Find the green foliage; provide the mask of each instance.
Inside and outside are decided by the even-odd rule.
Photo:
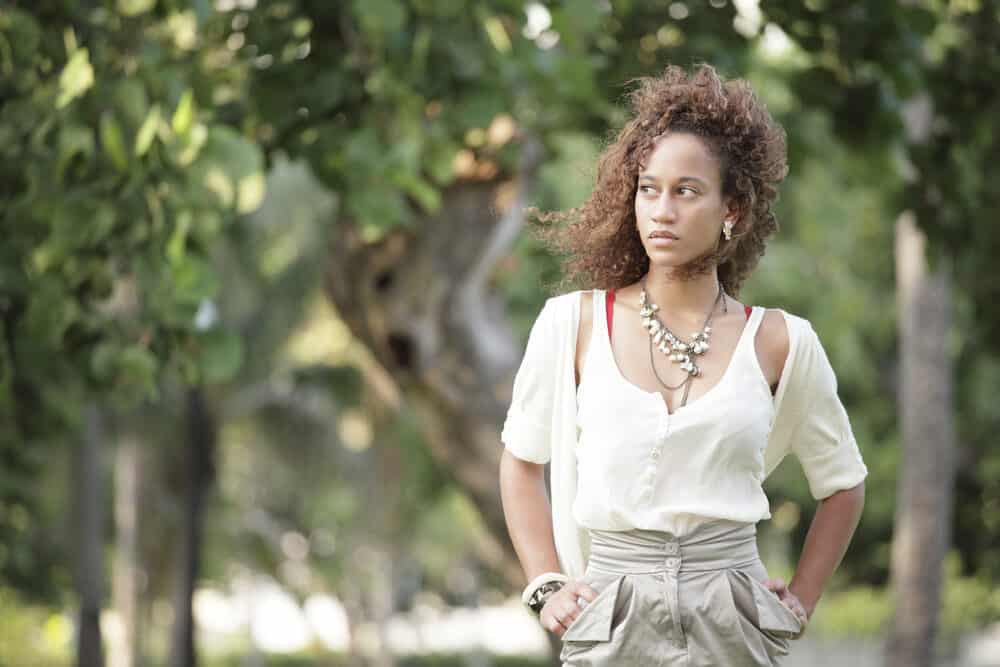
[[[933,265],[944,265],[953,279],[955,327],[948,351],[956,357],[956,420],[962,452],[956,490],[956,544],[960,545],[964,571],[988,571],[994,581],[1000,572],[996,520],[997,475],[985,471],[996,469],[993,437],[999,422],[993,402],[986,406],[980,397],[996,395],[1000,380],[995,371],[1000,352],[1000,282],[991,278],[1000,248],[1000,234],[993,220],[1000,203],[1000,187],[995,179],[983,178],[984,169],[1000,152],[1000,89],[991,83],[1000,76],[1000,27],[996,0],[966,3],[936,2],[907,4],[863,3],[845,12],[818,12],[799,2],[769,2],[764,9],[768,19],[778,24],[807,56],[789,76],[795,96],[831,116],[836,137],[866,155],[893,155],[887,166],[905,178],[885,192],[895,215],[883,223],[888,228],[901,210],[911,209],[930,240],[927,250]],[[903,116],[922,106],[928,110],[926,123],[914,122],[915,129],[905,127]],[[891,258],[891,246],[885,245],[881,251]]]
[[[73,628],[69,619],[53,610],[27,604],[11,589],[0,586],[0,665],[22,667],[57,667],[68,664],[71,659]]]
[[[216,296],[218,279],[207,253],[227,222],[257,207],[263,194],[262,153],[216,110],[208,81],[226,81],[239,64],[219,64],[220,46],[206,38],[202,53],[176,36],[179,12],[153,13],[154,1],[121,1],[117,10],[88,8],[81,3],[42,3],[37,9],[0,7],[0,223],[5,237],[0,253],[0,454],[7,464],[0,488],[0,516],[8,518],[15,507],[32,507],[32,495],[17,477],[37,475],[37,466],[23,448],[42,447],[77,430],[84,396],[126,405],[157,397],[161,377],[174,370],[190,382],[216,382],[233,376],[241,361],[241,342],[228,333],[197,324],[195,314]],[[0,544],[31,543],[15,524],[0,518]],[[0,576],[19,581],[26,573],[11,569],[33,565],[0,556]],[[204,38],[218,32],[216,16],[192,27]]]
[[[893,606],[892,592],[884,587],[853,586],[843,590],[830,592],[824,596],[812,621],[810,629],[828,636],[845,637],[884,637],[892,620]],[[985,576],[962,576],[960,572],[960,555],[953,549],[945,559],[941,616],[940,623],[943,639],[955,643],[964,635],[1000,621],[1000,594]]]
[[[51,443],[75,428],[85,398],[115,398],[127,404],[156,397],[165,377],[176,372],[184,381],[254,385],[288,362],[279,352],[322,274],[325,237],[314,217],[357,224],[365,240],[376,240],[392,226],[420,224],[466,180],[502,181],[516,174],[521,137],[537,136],[548,151],[536,203],[559,208],[580,203],[592,177],[580,166],[591,163],[608,128],[623,120],[617,104],[631,77],[704,58],[728,75],[748,76],[789,130],[791,173],[780,213],[783,227],[743,299],[781,307],[812,319],[829,351],[871,475],[870,488],[894,488],[897,461],[893,376],[895,327],[890,222],[904,205],[918,208],[920,221],[954,264],[959,282],[959,422],[968,460],[959,477],[956,534],[964,571],[997,572],[998,458],[989,446],[997,429],[997,281],[987,280],[1000,236],[992,226],[998,187],[981,169],[997,152],[996,3],[861,3],[849,11],[814,11],[818,3],[768,2],[763,9],[794,42],[789,54],[770,59],[734,27],[733,3],[689,3],[686,17],[671,17],[667,2],[545,2],[552,21],[546,37],[525,31],[524,3],[507,0],[388,0],[322,3],[292,0],[218,12],[208,3],[119,0],[105,3],[26,3],[0,9],[0,408],[0,578],[36,592],[63,578],[50,575],[35,484]],[[229,443],[236,477],[246,472],[251,500],[287,525],[330,526],[337,539],[357,522],[364,505],[355,491],[370,459],[285,444],[317,437],[324,427],[272,410],[228,425],[275,447],[243,471],[243,441]],[[397,498],[412,511],[433,500],[426,537],[457,521],[472,531],[474,523],[424,449],[417,426],[404,419],[385,430],[405,471]],[[494,276],[511,303],[515,327],[525,335],[558,266],[538,245],[524,238]],[[230,224],[262,201],[264,157],[280,167],[286,155],[303,160],[337,203],[303,213],[301,197],[288,196],[243,229]],[[845,569],[872,584],[885,583],[893,512],[892,493],[872,493]],[[295,372],[292,386],[333,397],[341,408],[359,397],[357,372],[347,366],[318,364]],[[902,137],[901,104],[927,90],[936,109],[930,141],[917,146]],[[800,475],[786,467],[771,482],[776,499],[805,509],[812,504]],[[886,607],[861,589],[845,599],[845,618],[873,623]],[[996,609],[977,583],[956,586],[965,605]],[[249,547],[270,567],[281,556],[264,538]],[[239,520],[250,506],[233,503],[220,516]],[[911,187],[900,181],[903,154],[916,176]],[[421,551],[438,569],[446,568],[446,553]],[[304,503],[303,487],[325,490]],[[800,544],[806,523],[793,529]]]

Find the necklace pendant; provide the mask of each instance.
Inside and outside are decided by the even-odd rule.
[[[689,375],[698,375],[698,370],[692,361],[688,357],[681,365],[681,369],[689,373]]]

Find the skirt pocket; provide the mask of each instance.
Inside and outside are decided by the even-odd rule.
[[[744,569],[733,568],[726,571],[726,577],[729,583],[732,599],[737,613],[752,627],[761,639],[765,649],[771,658],[788,655],[791,639],[796,638],[803,628],[798,618],[780,599],[777,594],[766,587],[763,582]]]
[[[591,575],[584,576],[581,580],[599,592],[597,597],[586,604],[566,629],[561,638],[563,643],[560,659],[565,663],[573,665],[583,665],[591,663],[580,661],[584,653],[596,646],[605,644],[611,640],[613,631],[622,620],[619,612],[623,607],[625,601],[622,591],[623,582],[627,575]]]

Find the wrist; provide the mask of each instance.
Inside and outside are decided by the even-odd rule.
[[[528,601],[528,608],[538,616],[547,603],[548,599],[562,588],[566,584],[556,581],[551,581],[543,584],[537,588],[535,592]]]
[[[524,589],[521,596],[522,602],[536,613],[540,611],[548,597],[567,583],[569,579],[566,575],[556,572],[545,572],[534,578]]]
[[[811,617],[818,602],[814,597],[806,593],[801,593],[794,582],[788,585],[788,591],[792,593],[800,603],[807,614],[807,618],[811,618]]]

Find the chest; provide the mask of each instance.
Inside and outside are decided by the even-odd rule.
[[[597,364],[602,375],[601,382],[617,383],[621,389],[656,398],[668,412],[673,413],[721,391],[737,379],[761,383],[773,394],[779,374],[760,339],[764,312],[762,308],[741,307],[712,318],[708,351],[692,357],[699,371],[692,375],[660,350],[653,342],[636,309],[615,300],[612,294],[595,289],[581,309],[575,363],[578,388],[587,372],[587,364]],[[672,329],[684,340],[690,340],[695,331],[682,331],[683,324]],[[697,329],[702,327],[688,324],[686,328]]]

